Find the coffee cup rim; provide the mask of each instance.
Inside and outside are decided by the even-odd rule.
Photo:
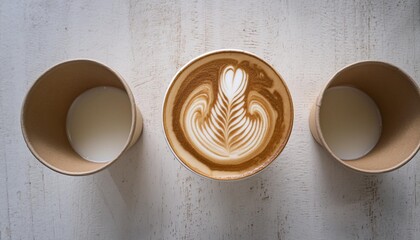
[[[399,168],[403,166],[411,160],[417,153],[420,149],[420,141],[417,146],[409,156],[400,162],[400,163],[388,168],[377,170],[368,170],[355,167],[346,162],[351,160],[344,160],[338,157],[331,149],[327,143],[322,133],[320,123],[320,109],[325,92],[331,85],[336,78],[343,72],[358,66],[368,64],[380,65],[391,68],[402,73],[413,87],[416,88],[420,97],[420,90],[418,85],[410,75],[400,68],[393,64],[384,61],[374,60],[362,60],[348,64],[341,68],[332,75],[322,89],[317,98],[315,104],[315,116],[314,120],[316,129],[318,129],[318,134],[319,139],[328,152],[330,154],[338,161],[346,167],[359,173],[368,174],[378,174],[383,173],[390,172]]]
[[[130,142],[134,135],[136,124],[138,120],[136,114],[136,106],[134,96],[129,87],[127,83],[120,73],[113,69],[109,67],[105,64],[96,60],[91,59],[87,58],[75,58],[62,61],[50,67],[46,70],[42,72],[36,80],[32,83],[23,100],[21,107],[20,122],[22,134],[24,139],[25,143],[34,157],[41,163],[55,172],[71,176],[81,176],[90,175],[100,171],[108,167],[118,159],[130,146]],[[91,171],[75,172],[67,171],[56,167],[51,164],[38,154],[38,153],[34,148],[28,136],[27,131],[24,120],[25,112],[27,105],[27,99],[30,94],[33,90],[36,85],[40,83],[41,79],[49,73],[58,67],[68,64],[74,63],[76,62],[81,62],[92,63],[97,65],[109,71],[115,75],[124,87],[124,91],[126,92],[128,96],[130,101],[132,116],[131,123],[130,132],[124,147],[119,155],[114,159],[110,161],[102,163],[97,164],[102,166]]]
[[[172,153],[179,162],[190,171],[206,179],[208,179],[225,182],[229,182],[247,179],[260,173],[264,170],[273,162],[278,158],[283,151],[287,144],[290,138],[293,127],[294,121],[294,108],[292,99],[289,88],[287,86],[283,78],[277,70],[270,64],[262,58],[255,54],[244,50],[236,49],[219,49],[217,50],[209,51],[202,54],[190,60],[181,67],[176,73],[169,83],[165,93],[162,105],[162,122],[161,127],[167,144]],[[283,143],[279,146],[279,150],[274,154],[266,161],[257,170],[245,175],[239,177],[229,178],[214,178],[200,173],[195,171],[185,164],[175,152],[172,147],[167,136],[164,118],[165,114],[165,108],[167,101],[168,94],[171,88],[180,74],[192,64],[197,61],[208,56],[209,56],[221,53],[241,53],[255,58],[261,61],[267,65],[279,78],[283,85],[287,94],[290,104],[290,123],[285,136]]]

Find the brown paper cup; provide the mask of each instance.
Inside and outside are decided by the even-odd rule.
[[[316,141],[322,146],[336,159],[345,166],[358,171],[366,173],[381,173],[394,170],[402,166],[410,160],[417,152],[420,146],[420,94],[419,89],[415,82],[405,73],[400,69],[388,63],[372,61],[366,61],[353,64],[344,68],[334,75],[319,96],[310,113],[309,124],[311,132]],[[364,92],[372,98],[378,107],[382,118],[382,133],[378,142],[374,148],[366,155],[356,160],[344,161],[338,157],[331,150],[325,140],[320,125],[320,113],[324,92],[329,88],[338,86],[349,86],[357,88]]]
[[[230,49],[223,49],[206,53],[193,59],[177,72],[169,85],[164,99],[162,116],[163,124],[163,128],[168,145],[175,156],[186,168],[198,175],[209,179],[225,181],[230,181],[244,179],[255,175],[260,172],[273,162],[280,155],[287,143],[291,133],[293,124],[293,106],[292,99],[286,84],[280,74],[263,59],[251,53],[240,50]],[[265,146],[263,150],[253,156],[253,159],[247,161],[240,164],[236,164],[224,165],[213,162],[206,156],[198,152],[193,145],[182,144],[188,141],[185,134],[182,129],[181,125],[175,125],[174,122],[181,122],[175,112],[181,112],[182,106],[177,104],[176,96],[181,92],[182,86],[192,86],[197,89],[197,85],[188,80],[188,76],[199,69],[199,66],[225,59],[236,64],[245,63],[251,66],[255,66],[264,71],[260,76],[268,76],[268,79],[263,78],[266,84],[271,86],[270,91],[261,91],[268,99],[272,93],[275,99],[281,99],[278,113],[282,114],[273,122],[267,128],[279,129],[271,135],[268,139],[271,143],[269,147]],[[200,79],[200,84],[206,84],[215,80],[209,76],[205,83],[204,77]],[[223,70],[219,65],[212,70],[220,68],[217,72]],[[184,91],[179,95],[187,96]],[[255,142],[255,140],[250,140],[250,142]]]
[[[108,67],[100,63],[90,60],[73,60],[61,63],[53,67],[40,76],[28,92],[23,104],[21,119],[21,125],[24,138],[28,147],[34,156],[42,163],[53,170],[68,175],[85,175],[94,173],[105,168],[114,162],[117,158],[112,161],[104,163],[97,163],[88,161],[84,159],[75,152],[69,143],[66,131],[66,120],[68,109],[76,98],[82,93],[91,88],[101,86],[110,86],[119,88],[125,91],[128,95],[131,103],[132,115],[131,130],[125,147],[123,153],[136,142],[142,131],[142,117],[137,107],[136,107],[134,98],[129,87],[120,75]]]

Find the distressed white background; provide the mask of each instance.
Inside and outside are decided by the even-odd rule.
[[[400,67],[420,83],[420,1],[304,1],[157,1],[85,0],[49,1],[0,0],[0,239],[203,239],[420,239],[420,154],[399,170],[387,174],[371,176],[355,173],[339,165],[316,144],[310,134],[307,122],[310,107],[318,93],[333,73],[348,64],[367,59],[387,61]],[[250,51],[266,59],[282,74],[291,92],[295,108],[295,121],[290,141],[279,158],[262,173],[246,180],[231,183],[206,180],[191,173],[175,160],[167,146],[161,128],[161,106],[165,90],[176,71],[189,60],[208,51],[222,48],[235,48]],[[129,82],[144,117],[144,132],[138,143],[110,168],[92,176],[78,177],[63,176],[44,167],[31,155],[22,138],[19,124],[22,99],[30,86],[42,72],[56,63],[72,58],[91,58],[102,62],[119,71]]]

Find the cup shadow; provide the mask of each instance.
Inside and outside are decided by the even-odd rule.
[[[334,215],[342,216],[334,221],[329,221],[334,216],[329,216],[329,213],[325,213],[325,218],[335,231],[346,233],[348,234],[348,227],[352,228],[353,233],[376,236],[379,232],[381,216],[391,214],[392,208],[386,207],[386,202],[394,204],[395,195],[399,194],[393,189],[397,188],[392,173],[374,174],[366,174],[357,172],[341,164],[319,145],[314,141],[316,156],[319,166],[320,174],[315,176],[315,181],[320,183],[319,189],[318,200],[322,205],[329,205],[335,209]],[[354,219],[358,219],[357,224]]]
[[[137,142],[130,148],[125,152],[120,157],[114,164],[107,169],[125,202],[129,207],[134,205],[133,201],[134,199],[134,185],[137,185],[140,180],[139,175],[139,169],[142,168],[143,161],[140,159],[141,153],[144,149],[144,137],[140,136]]]
[[[141,196],[141,195],[138,191],[139,182],[141,181],[140,177],[143,162],[140,158],[140,154],[144,149],[144,138],[140,137],[137,142],[129,149],[120,156],[113,164],[103,171],[94,176],[96,184],[100,194],[101,201],[104,201],[112,215],[118,222],[120,234],[121,239],[128,239],[132,226],[132,221],[135,216],[136,204]]]
[[[90,193],[91,200],[84,203],[83,207],[95,212],[100,216],[95,223],[99,226],[108,225],[112,226],[113,236],[119,239],[127,239],[130,232],[131,226],[132,210],[135,206],[136,201],[134,187],[134,183],[138,182],[138,169],[141,168],[141,162],[138,157],[143,145],[143,141],[141,137],[138,142],[128,150],[117,160],[106,169],[92,175],[86,176],[79,179],[78,191]]]
[[[279,211],[279,202],[278,195],[274,194],[279,179],[270,179],[270,176],[277,176],[271,171],[276,170],[273,166],[269,166],[268,168],[254,176],[242,180],[232,181],[219,181],[203,179],[208,188],[203,194],[211,197],[211,202],[215,205],[207,209],[213,215],[212,218],[218,220],[217,226],[220,226],[218,238],[223,238],[228,236],[231,238],[258,238],[258,233],[274,234],[275,237],[280,234],[279,229],[276,236],[274,229],[278,229],[281,221],[284,217],[285,213]],[[277,214],[268,214],[269,209],[277,209]]]

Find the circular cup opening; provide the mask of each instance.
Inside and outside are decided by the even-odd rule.
[[[293,121],[293,107],[291,97],[286,85],[280,75],[267,63],[255,55],[239,50],[218,50],[200,56],[187,63],[174,77],[166,92],[163,107],[163,126],[166,139],[170,148],[178,160],[191,171],[207,178],[218,180],[238,180],[251,176],[261,171],[277,158],[286,145],[292,129]],[[221,116],[228,110],[222,104],[216,107],[217,98],[220,91],[226,91],[226,103],[230,99],[247,99],[240,97],[230,97],[237,93],[252,92],[256,95],[255,102],[260,101],[270,104],[265,98],[277,103],[274,108],[280,121],[273,121],[271,126],[263,126],[274,131],[270,139],[275,139],[271,143],[264,142],[266,147],[248,160],[241,159],[234,163],[229,159],[230,163],[224,164],[222,158],[229,155],[217,155],[216,151],[227,152],[222,142],[226,143],[230,133],[224,132],[224,138],[218,142],[209,138],[208,133],[212,131],[215,135],[223,128],[218,128],[216,123],[202,123],[207,125],[207,129],[187,132],[197,126],[192,124],[186,117],[181,116],[181,112],[186,112],[187,107],[194,106],[186,103],[197,100],[200,104],[205,101],[207,105],[218,109],[226,109],[214,114]],[[248,89],[248,82],[242,77],[249,73],[249,79],[258,83],[253,90]],[[219,86],[221,79],[229,79],[230,75],[233,80],[226,80],[229,84]],[[193,139],[207,139],[204,145]],[[241,85],[233,76],[242,76],[237,79],[242,79]],[[199,90],[203,95],[195,95]],[[224,119],[226,126],[228,121]],[[211,112],[210,107],[207,113]],[[257,94],[253,92],[261,91]],[[248,144],[253,141],[247,141]],[[229,92],[230,88],[234,89]]]
[[[406,163],[415,155],[419,148],[420,144],[420,94],[419,89],[415,82],[406,74],[398,68],[388,63],[372,61],[360,62],[346,67],[338,72],[327,85],[317,102],[316,116],[317,126],[320,141],[335,158],[345,165],[357,171],[369,173],[378,173],[390,171],[402,166]],[[325,140],[320,127],[320,118],[319,113],[322,106],[322,98],[325,91],[331,87],[348,86],[356,88],[364,92],[375,102],[379,109],[382,120],[382,131],[379,140],[373,149],[365,156],[355,160],[348,161],[344,161],[335,154],[328,145]]]
[[[135,105],[133,96],[130,90],[122,78],[114,71],[102,64],[91,60],[73,60],[58,64],[47,71],[37,79],[27,94],[22,107],[21,125],[24,138],[29,148],[33,154],[41,163],[54,170],[61,173],[71,175],[84,175],[96,172],[108,166],[115,160],[104,163],[97,163],[85,160],[74,151],[68,139],[66,128],[66,122],[68,110],[75,99],[81,94],[89,89],[100,86],[107,86],[119,88],[126,92],[130,98],[132,117],[130,133],[124,150],[132,144],[137,138],[141,131],[141,117]]]

